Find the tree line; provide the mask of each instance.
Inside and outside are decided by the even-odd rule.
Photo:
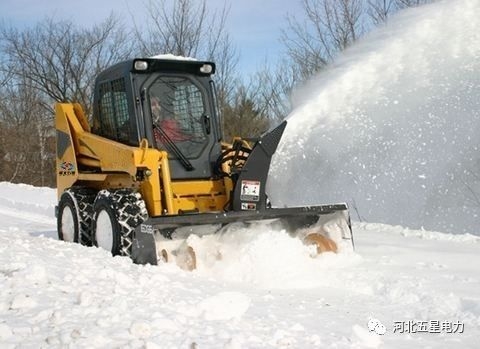
[[[294,87],[322,71],[338,54],[374,27],[383,23],[398,10],[435,1],[431,0],[301,0],[302,17],[285,16],[285,25],[278,39],[286,54],[273,65],[267,65],[248,76],[241,76],[237,70],[239,52],[227,29],[229,10],[227,6],[214,10],[208,7],[206,0],[150,0],[146,5],[146,20],[141,23],[133,21],[133,26],[127,27],[122,19],[114,13],[100,23],[86,27],[69,20],[46,18],[31,26],[19,28],[0,22],[0,180],[42,186],[55,186],[55,152],[54,103],[58,101],[73,101],[81,103],[88,116],[92,110],[93,86],[96,75],[113,64],[133,57],[148,56],[164,53],[215,61],[217,65],[216,81],[219,107],[223,120],[226,140],[234,136],[258,136],[287,115],[291,108],[289,96]]]

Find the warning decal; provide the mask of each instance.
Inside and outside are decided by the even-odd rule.
[[[243,203],[242,201],[241,205],[241,209],[244,210],[256,210],[256,204],[254,203]]]
[[[256,181],[242,180],[241,185],[241,194],[240,199],[243,201],[259,201],[260,197],[260,181]]]

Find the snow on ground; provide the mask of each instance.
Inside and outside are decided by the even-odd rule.
[[[186,272],[173,265],[145,266],[135,265],[126,257],[111,257],[106,251],[58,241],[53,210],[56,198],[54,190],[0,182],[0,348],[219,348],[226,349],[249,348],[407,348],[415,347],[454,348],[476,348],[480,332],[480,237],[466,234],[456,235],[407,229],[397,226],[361,223],[354,224],[356,252],[324,255],[316,259],[308,258],[308,249],[280,232],[273,232],[262,226],[221,238],[233,255],[194,272]],[[382,324],[387,332],[382,335]]]

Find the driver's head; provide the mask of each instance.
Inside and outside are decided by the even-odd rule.
[[[161,107],[159,98],[155,96],[151,96],[150,101],[151,104],[152,118],[153,121],[156,122],[160,121],[161,115]]]

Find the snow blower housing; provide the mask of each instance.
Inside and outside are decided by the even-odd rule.
[[[211,77],[215,71],[215,63],[202,61],[143,58],[118,63],[103,72],[96,78],[94,99],[93,124],[89,124],[80,105],[76,103],[56,103],[57,156],[56,163],[58,197],[57,218],[59,239],[105,248],[113,254],[130,256],[135,262],[157,264],[158,260],[182,262],[184,267],[191,269],[195,267],[195,251],[186,243],[185,237],[197,231],[192,227],[212,225],[212,232],[228,223],[264,220],[280,221],[285,229],[295,235],[300,231],[305,242],[317,245],[317,250],[336,250],[342,240],[353,242],[347,206],[343,204],[282,208],[271,208],[265,191],[270,162],[286,126],[286,121],[253,142],[237,138],[230,144],[222,142],[221,121],[216,106],[215,87]]]

